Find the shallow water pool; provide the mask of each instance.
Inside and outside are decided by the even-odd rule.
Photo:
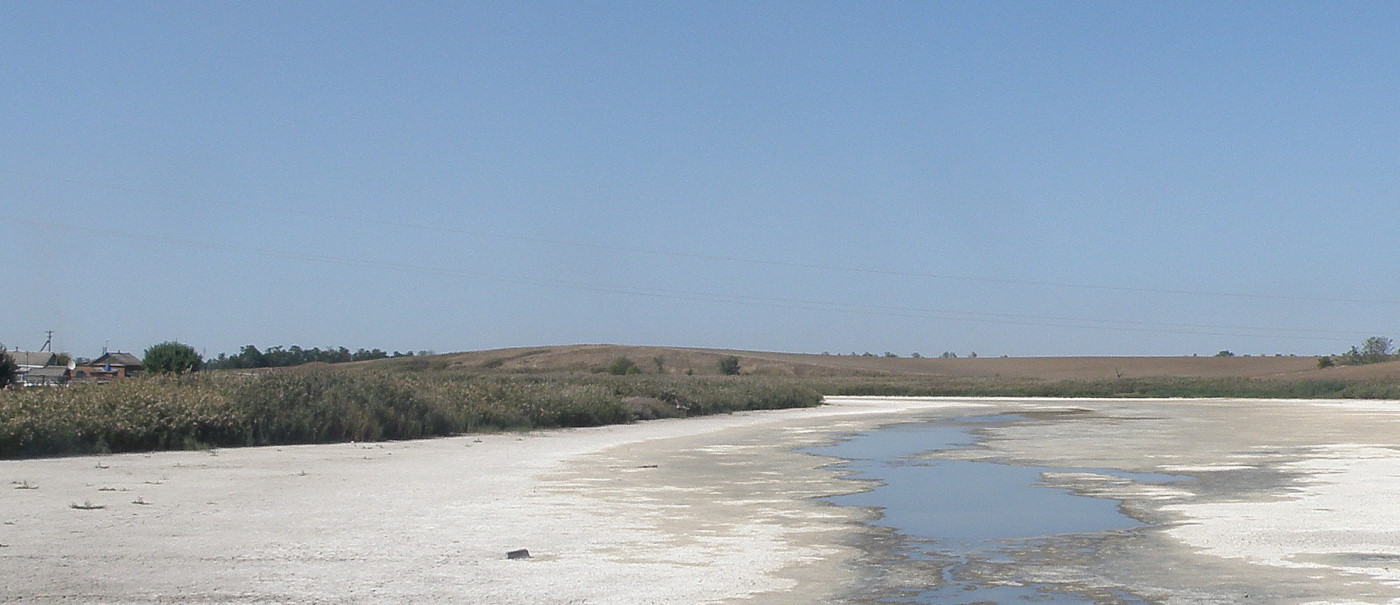
[[[954,420],[901,424],[853,436],[834,445],[806,450],[815,454],[846,459],[839,467],[849,470],[853,479],[873,481],[870,491],[827,498],[836,505],[876,507],[882,515],[874,524],[891,528],[906,538],[903,556],[942,561],[941,572],[922,586],[888,587],[902,596],[886,598],[884,602],[941,604],[990,602],[1081,603],[1096,602],[1055,586],[1029,583],[982,582],[969,570],[974,562],[983,570],[989,565],[1011,565],[1008,553],[1030,541],[1075,534],[1096,534],[1131,530],[1144,525],[1121,512],[1118,501],[1077,495],[1043,484],[1043,472],[1094,472],[1141,482],[1158,483],[1178,479],[1170,476],[1127,473],[1115,470],[1032,467],[963,460],[945,460],[918,456],[925,453],[977,447],[976,429],[1024,420],[1016,415],[966,417]],[[1128,594],[1117,602],[1140,602]]]

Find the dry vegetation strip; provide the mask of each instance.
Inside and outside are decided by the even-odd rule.
[[[218,372],[179,377],[155,377],[62,389],[34,389],[0,392],[0,458],[171,449],[419,438],[470,432],[627,423],[642,417],[698,415],[752,409],[815,406],[822,397],[817,391],[797,384],[745,378],[642,376],[619,377],[586,375],[518,376],[435,371],[417,372],[370,370],[351,371],[319,370],[265,372],[250,376]]]
[[[516,374],[444,368],[438,364],[416,363],[374,367],[294,369],[245,374],[210,372],[180,377],[151,377],[104,385],[0,391],[0,458],[173,449],[418,438],[474,432],[626,423],[640,419],[818,405],[822,395],[944,396],[1349,398],[1400,399],[1400,380],[1293,380],[1157,377],[1104,380],[1052,380],[1024,378],[897,376],[688,376],[673,374],[610,375],[575,372]]]
[[[1028,397],[1135,398],[1346,399],[1400,399],[1400,381],[1391,379],[1370,381],[1313,379],[1289,380],[1251,378],[1152,377],[1103,380],[1053,380],[1019,379],[889,377],[875,378],[852,377],[827,377],[801,380],[803,384],[829,395]]]

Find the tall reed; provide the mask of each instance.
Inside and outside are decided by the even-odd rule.
[[[350,370],[319,368],[250,373],[212,372],[178,377],[166,376],[124,380],[107,385],[0,391],[0,458],[170,449],[419,438],[470,432],[599,425],[632,422],[639,414],[622,401],[629,396],[651,397],[673,404],[681,415],[710,414],[737,410],[816,405],[822,397],[814,390],[794,384],[770,384],[760,379],[731,378],[719,380],[662,377],[570,375],[525,376],[461,373],[434,369]]]

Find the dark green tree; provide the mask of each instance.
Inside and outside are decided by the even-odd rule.
[[[727,375],[738,375],[740,372],[740,361],[738,357],[730,355],[723,357],[718,360],[718,367],[721,373]]]
[[[14,381],[18,372],[18,366],[13,357],[9,355],[6,348],[0,343],[0,388],[4,388]]]
[[[1341,360],[1344,365],[1360,365],[1365,363],[1364,357],[1360,350],[1356,346],[1352,346],[1348,351],[1340,356]]]
[[[145,350],[143,360],[143,370],[154,373],[174,373],[178,374],[197,371],[202,368],[203,360],[199,353],[191,346],[173,341],[167,341],[150,347]]]
[[[1364,363],[1377,363],[1388,361],[1393,352],[1393,341],[1389,338],[1381,336],[1374,336],[1366,339],[1363,343],[1361,349],[1361,354]]]
[[[239,354],[235,356],[236,362],[238,368],[259,368],[268,366],[268,361],[266,357],[256,346],[250,344],[242,347]]]

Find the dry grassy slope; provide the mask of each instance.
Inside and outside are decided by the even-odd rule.
[[[1343,380],[1393,380],[1400,379],[1400,361],[1393,361],[1389,362],[1359,366],[1335,367],[1317,372],[1317,377],[1321,378]]]
[[[655,358],[661,358],[663,372],[678,373],[716,374],[718,360],[725,355],[739,356],[744,373],[807,376],[886,375],[1059,380],[1101,380],[1137,377],[1170,377],[1374,380],[1400,378],[1400,362],[1318,370],[1315,357],[1071,357],[923,359],[843,356],[668,347],[607,345],[567,345],[466,352],[438,356],[453,366],[520,372],[557,371],[587,371],[606,366],[619,356],[629,357],[646,373],[656,373]]]

